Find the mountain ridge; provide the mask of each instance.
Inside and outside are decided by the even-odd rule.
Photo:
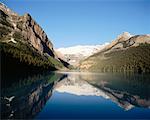
[[[79,66],[80,70],[83,71],[90,71],[109,72],[131,72],[149,72],[150,70],[149,64],[150,62],[149,55],[150,57],[150,36],[149,34],[143,35],[131,35],[126,32],[124,35],[124,33],[120,35],[117,39],[112,41],[112,42],[99,52],[94,54],[82,61],[81,62]]]
[[[1,61],[3,70],[2,72],[7,73],[15,72],[15,71],[10,70],[10,68],[16,68],[16,72],[17,72],[18,70],[23,72],[27,71],[30,72],[36,72],[45,70],[49,70],[66,69],[69,64],[67,64],[57,56],[52,43],[44,31],[37,22],[33,19],[31,15],[27,13],[21,16],[14,12],[5,5],[2,3],[0,3],[0,42],[1,50],[0,48],[2,59]]]

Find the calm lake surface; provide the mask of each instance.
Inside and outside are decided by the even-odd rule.
[[[2,81],[1,100],[1,114],[2,118],[18,118],[25,119],[29,118],[38,119],[74,119],[85,119],[89,118],[94,119],[101,119],[99,118],[108,119],[110,118],[115,119],[119,118],[122,119],[150,119],[150,75],[126,74],[121,74],[99,73],[92,73],[70,72],[54,72],[43,74],[16,78],[7,77],[7,79]]]

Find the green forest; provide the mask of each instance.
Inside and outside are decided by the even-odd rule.
[[[131,47],[125,50],[114,51],[106,53],[105,54],[100,52],[86,59],[85,61],[94,61],[94,64],[87,70],[91,71],[106,72],[130,72],[145,73],[149,73],[150,71],[150,44],[146,44],[146,43],[144,44],[140,44],[139,46],[135,47]],[[104,59],[100,58],[103,56],[106,58]]]
[[[26,73],[35,73],[40,72],[46,70],[55,70],[59,69],[63,67],[63,64],[53,58],[54,57],[49,56],[48,58],[44,56],[43,56],[39,53],[32,50],[34,48],[31,48],[27,45],[23,44],[20,42],[16,43],[19,45],[15,45],[12,43],[2,43],[1,41],[0,45],[1,59],[1,63],[3,71],[2,70],[2,75],[5,74],[14,74],[14,72],[18,74],[20,73],[21,74],[25,72]]]

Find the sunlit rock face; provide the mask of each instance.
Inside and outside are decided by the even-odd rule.
[[[61,81],[56,85],[55,91],[62,93],[67,93],[76,95],[81,96],[100,96],[106,99],[109,99],[115,103],[119,106],[126,110],[129,110],[135,107],[143,107],[147,108],[150,107],[150,98],[147,93],[143,93],[142,90],[142,86],[141,87],[142,81],[140,80],[147,79],[143,78],[138,79],[138,77],[135,77],[131,75],[127,76],[113,75],[103,74],[79,73],[68,73],[68,77]],[[135,94],[134,92],[139,90],[139,94]],[[133,81],[135,80],[139,80],[139,83],[138,83]],[[148,86],[142,85],[145,86],[147,90],[148,88],[149,90]],[[135,84],[137,87],[138,88],[134,88]]]
[[[137,46],[142,43],[146,43],[150,44],[150,36],[148,35],[132,35],[128,32],[123,32],[122,34],[118,35],[118,37],[105,47],[104,50],[108,50],[105,52],[108,52],[114,50],[124,49],[130,47]]]
[[[48,53],[46,54],[55,58],[57,58],[57,56],[53,48],[53,45],[42,28],[40,26],[31,16],[31,15],[27,13],[22,16],[21,16],[14,12],[6,6],[4,4],[0,3],[0,17],[1,15],[0,22],[0,27],[3,27],[3,30],[8,29],[7,31],[9,31],[8,33],[4,34],[4,30],[3,32],[1,36],[0,35],[1,41],[3,38],[3,42],[7,43],[8,41],[9,43],[12,38],[16,41],[16,43],[20,41],[17,41],[18,36],[20,38],[23,38],[19,40],[23,40],[20,42],[24,42],[30,44],[30,46],[35,48],[39,53],[43,54],[44,53]],[[13,42],[12,40],[11,42]]]
[[[8,73],[14,70],[9,69],[14,67],[16,70],[14,71],[22,71],[26,69],[26,66],[28,66],[26,71],[36,71],[34,72],[40,71],[44,71],[41,69],[50,70],[63,69],[67,69],[69,65],[68,63],[60,59],[60,58],[56,53],[54,49],[53,45],[51,41],[48,37],[45,32],[39,24],[35,21],[31,15],[27,13],[21,16],[14,12],[3,4],[1,2],[0,4],[0,44],[2,47],[2,62],[4,61],[2,68],[4,69],[5,68]],[[9,68],[10,65],[11,66],[11,65],[13,66]],[[5,72],[1,74],[5,74],[6,72]],[[9,60],[13,62],[9,62],[9,61]],[[31,68],[33,69],[35,70],[31,70]],[[8,67],[4,67],[7,66],[9,66]],[[30,67],[33,66],[35,67]]]

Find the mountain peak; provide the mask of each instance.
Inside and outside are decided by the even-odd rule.
[[[6,13],[6,14],[18,16],[18,14],[13,11],[9,8],[3,3],[0,2],[0,9]]]
[[[117,39],[128,39],[133,36],[128,32],[124,32],[118,36]]]

